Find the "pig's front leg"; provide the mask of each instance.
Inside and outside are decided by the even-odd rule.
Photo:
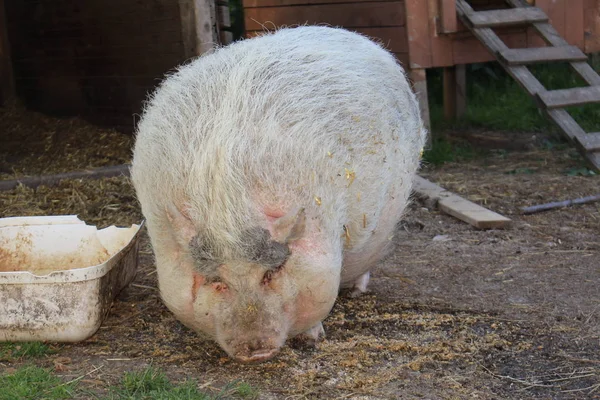
[[[315,347],[317,342],[322,338],[325,337],[325,332],[323,326],[320,321],[319,323],[307,330],[295,336],[292,340],[293,347],[305,346],[308,347]]]
[[[321,322],[319,322],[319,323],[301,334],[302,335],[309,341],[316,343],[321,337],[325,337],[325,332],[323,326]]]
[[[355,281],[353,289],[351,293],[350,292],[350,296],[354,298],[366,293],[368,284],[370,279],[370,271],[368,271],[362,275]]]

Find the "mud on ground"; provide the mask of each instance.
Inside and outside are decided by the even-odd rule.
[[[522,206],[600,193],[600,177],[568,175],[583,165],[573,149],[494,152],[483,158],[437,168],[424,167],[422,175],[446,188],[513,219],[511,229],[481,231],[415,201],[398,228],[395,252],[374,271],[369,293],[354,300],[343,292],[324,324],[328,337],[314,349],[286,346],[276,359],[259,365],[238,365],[213,343],[204,341],[181,325],[162,304],[157,290],[151,249],[144,232],[137,278],[119,295],[105,323],[92,338],[77,344],[52,344],[57,352],[35,362],[52,367],[67,380],[82,377],[80,385],[101,394],[126,371],[139,370],[150,364],[162,368],[174,382],[193,377],[210,392],[235,379],[247,381],[259,390],[261,399],[525,399],[600,399],[600,202],[526,216],[518,212]],[[112,178],[95,181],[65,181],[57,188],[19,189],[0,193],[0,216],[77,213],[89,223],[127,225],[142,219],[127,178]],[[0,362],[0,372],[19,366]],[[26,173],[26,168],[19,164],[10,169]],[[61,170],[46,164],[45,170]]]

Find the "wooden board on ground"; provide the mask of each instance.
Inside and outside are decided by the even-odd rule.
[[[478,205],[455,194],[419,176],[416,175],[413,188],[418,197],[423,198],[433,203],[433,206],[437,205],[440,210],[477,228],[482,229],[499,229],[509,227],[511,220],[499,214]]]

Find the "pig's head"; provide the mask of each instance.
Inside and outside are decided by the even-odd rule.
[[[257,226],[244,231],[238,245],[237,256],[229,259],[221,258],[217,249],[194,228],[190,218],[176,210],[169,211],[169,219],[183,240],[179,241],[182,248],[180,263],[191,271],[189,283],[182,277],[181,290],[190,290],[189,305],[180,308],[184,315],[179,315],[180,319],[193,329],[209,335],[232,357],[241,362],[259,362],[273,357],[285,343],[286,339],[308,330],[322,321],[330,311],[337,295],[341,260],[332,259],[320,244],[309,238],[304,208],[296,208],[282,216],[269,218],[265,226]]]

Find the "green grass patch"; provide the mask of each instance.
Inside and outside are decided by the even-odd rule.
[[[0,361],[11,361],[17,359],[32,358],[41,357],[56,352],[43,342],[29,342],[17,343],[7,342],[5,343],[0,343]]]
[[[79,379],[66,382],[56,375],[51,370],[31,365],[27,365],[8,373],[0,375],[0,400],[51,400],[68,399],[80,396],[102,400],[213,400],[236,399],[252,400],[257,398],[259,392],[250,385],[244,382],[236,381],[229,383],[216,394],[201,392],[195,380],[187,380],[179,384],[172,383],[162,371],[153,367],[149,367],[141,371],[125,373],[118,385],[109,387],[106,396],[91,392],[81,385],[78,385]]]
[[[466,142],[451,142],[442,137],[433,140],[430,148],[425,150],[423,157],[423,161],[427,164],[438,166],[448,162],[468,161],[487,154],[482,150],[476,149]]]
[[[481,128],[499,131],[530,132],[550,132],[558,135],[559,130],[538,108],[533,100],[519,85],[497,62],[467,65],[467,109],[465,115],[458,121],[448,122],[443,119],[443,86],[441,69],[428,69],[428,84],[432,130],[436,132],[451,128]],[[556,63],[530,66],[530,70],[548,90],[569,88],[587,85],[567,64]],[[600,104],[590,104],[582,106],[568,108],[569,114],[587,131],[596,131],[600,125]],[[595,64],[594,68],[600,72],[600,64]]]
[[[187,380],[179,384],[175,384],[170,381],[163,372],[153,367],[149,367],[141,371],[125,373],[120,384],[112,388],[106,400],[144,400],[148,399],[167,400],[215,400],[235,398],[240,399],[255,399],[259,393],[247,383],[239,382],[233,382],[223,388],[219,394],[214,395],[205,393],[198,390],[196,380]]]
[[[51,373],[49,369],[40,368],[35,366],[25,366],[20,368],[13,373],[9,374],[0,375],[0,400],[15,400],[20,399],[27,400],[40,399],[49,400],[68,399],[74,396],[76,389],[76,382],[65,383],[58,377]]]

